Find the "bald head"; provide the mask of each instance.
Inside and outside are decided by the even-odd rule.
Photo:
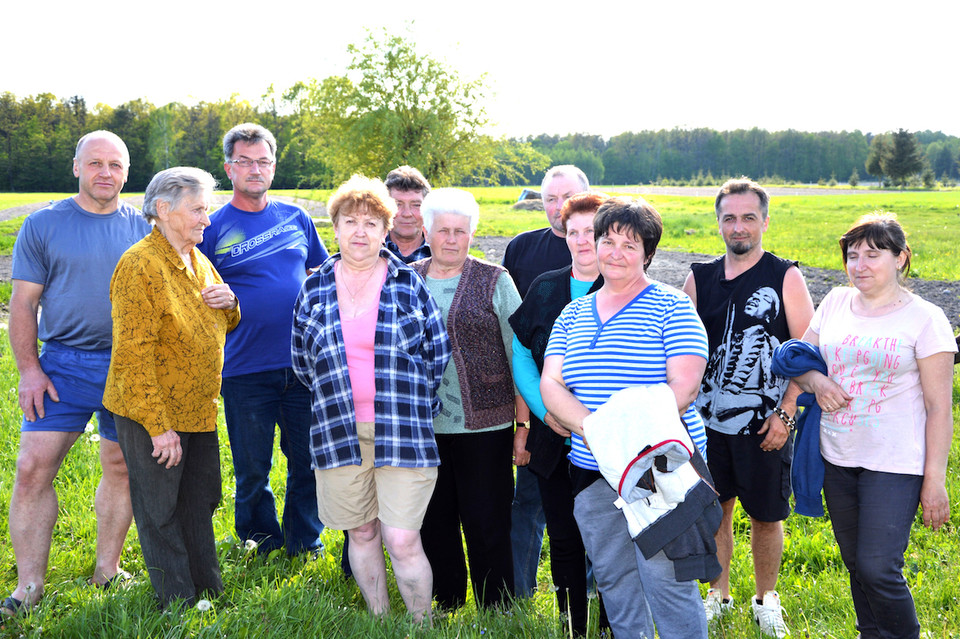
[[[129,168],[130,162],[129,152],[123,140],[118,136],[110,131],[102,130],[97,130],[86,134],[80,138],[77,144],[74,160],[80,158],[82,151],[84,145],[95,140],[105,140],[115,145],[122,154],[125,167]]]

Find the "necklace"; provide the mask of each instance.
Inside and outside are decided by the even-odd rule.
[[[351,304],[355,305],[357,294],[362,294],[366,286],[372,278],[374,273],[378,270],[379,260],[370,270],[363,282],[358,288],[358,293],[355,293],[351,289],[347,283],[347,279],[346,274],[342,265],[339,269],[341,282],[349,295]]]

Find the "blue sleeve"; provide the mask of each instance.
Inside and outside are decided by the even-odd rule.
[[[12,278],[39,284],[46,285],[48,274],[48,267],[42,249],[42,243],[38,237],[29,215],[22,225],[14,245],[12,261]]]
[[[694,355],[709,359],[708,339],[703,324],[690,299],[683,296],[676,299],[671,312],[663,317],[663,339],[666,358],[683,355]]]
[[[541,376],[530,350],[521,344],[518,338],[514,336],[512,342],[513,362],[513,373],[515,385],[532,413],[544,422],[547,411],[541,397],[539,388]]]
[[[328,252],[322,241],[312,220],[309,215],[304,212],[303,215],[305,228],[304,229],[304,234],[308,244],[308,250],[306,267],[309,269],[314,269],[320,266],[329,256]]]

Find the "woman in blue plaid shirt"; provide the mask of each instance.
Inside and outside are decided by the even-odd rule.
[[[451,351],[440,310],[419,276],[382,247],[397,208],[381,181],[355,176],[337,190],[328,205],[340,250],[305,281],[294,310],[292,349],[294,372],[312,391],[311,452],[316,473],[319,516],[327,527],[348,531],[350,567],[372,614],[382,615],[390,611],[382,546],[389,552],[400,592],[410,613],[418,620],[430,615],[433,574],[421,544],[420,527],[435,486],[439,459],[432,423],[441,408],[437,393]]]

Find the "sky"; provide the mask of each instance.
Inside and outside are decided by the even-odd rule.
[[[579,10],[525,0],[473,2],[354,0],[350,2],[239,1],[218,4],[207,0],[116,3],[55,0],[43,3],[13,0],[3,11],[5,61],[0,70],[0,90],[22,97],[48,91],[58,97],[83,96],[89,107],[143,98],[158,106],[174,101],[190,104],[235,96],[256,103],[271,84],[279,92],[299,81],[344,74],[349,63],[348,44],[362,44],[368,29],[385,29],[414,41],[419,52],[442,61],[468,81],[484,74],[490,94],[485,104],[494,135],[599,134],[607,138],[627,131],[705,127],[720,130],[746,128],[881,132],[903,128],[913,131],[929,129],[960,136],[960,82],[958,78],[960,2],[939,0],[884,1],[836,0],[722,2],[694,0],[608,2],[604,0],[583,3]]]

